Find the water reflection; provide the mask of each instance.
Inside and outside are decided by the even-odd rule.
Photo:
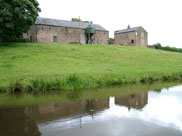
[[[146,93],[134,94],[126,96],[116,97],[115,100],[115,104],[122,106],[124,106],[128,107],[129,111],[131,108],[140,109],[141,109],[147,104],[148,98],[148,92],[144,92]]]
[[[40,136],[41,134],[38,129],[37,122],[34,120],[33,120],[26,115],[24,111],[25,111],[25,108],[3,108],[5,109],[0,109],[0,135],[3,136]]]
[[[167,89],[162,89],[160,93],[155,91],[151,91],[123,96],[117,97],[113,97],[101,99],[97,99],[85,100],[73,102],[63,102],[30,106],[21,107],[17,108],[0,108],[0,136],[38,136],[42,135],[47,136],[80,136],[84,135],[91,136],[102,136],[100,135],[109,136],[118,136],[122,135],[137,136],[145,136],[143,135],[152,136],[182,136],[182,91],[182,86],[177,86]]]
[[[64,118],[63,119],[71,117],[88,115],[93,115],[98,112],[109,108],[109,98],[105,98],[105,99],[86,100],[85,101],[75,102],[65,102],[61,103],[47,104],[35,106],[27,107],[25,109],[25,114],[34,120],[36,120],[39,122],[44,122],[52,120],[60,119]]]

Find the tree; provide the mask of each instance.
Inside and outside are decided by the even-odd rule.
[[[109,44],[114,44],[115,43],[115,39],[113,38],[109,38]]]
[[[161,47],[162,47],[160,43],[156,43],[155,46],[156,49],[161,49]]]
[[[182,53],[182,49],[180,48],[171,47],[167,46],[163,46],[159,43],[158,43],[154,45],[156,50],[157,49],[168,51],[177,52],[178,52]]]
[[[3,41],[13,41],[14,39],[23,37],[23,33],[27,33],[31,26],[34,25],[36,19],[38,15],[38,12],[40,12],[39,4],[37,0],[0,0],[0,45],[1,45]]]
[[[88,21],[82,21],[81,19],[77,18],[72,18],[72,21],[74,22],[78,22],[87,23],[91,23]]]

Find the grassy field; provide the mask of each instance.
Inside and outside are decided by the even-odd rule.
[[[146,83],[158,80],[182,80],[182,54],[151,49],[136,47],[101,45],[81,45],[59,44],[40,44],[22,43],[20,44],[12,44],[8,46],[0,47],[0,91],[15,91],[15,88],[19,88],[26,91],[30,90],[43,91],[47,90],[68,89],[96,88],[101,86],[140,82]]]

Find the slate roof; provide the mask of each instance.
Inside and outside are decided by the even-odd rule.
[[[139,27],[140,28],[140,26],[138,27],[134,27],[129,29],[126,29],[115,31],[115,34],[119,34],[124,33],[136,31]]]
[[[68,21],[64,20],[60,20],[47,18],[37,17],[35,24],[38,25],[43,25],[56,26],[69,27],[74,28],[78,28],[85,29],[91,24],[87,23],[80,23],[79,25],[79,22]],[[107,31],[108,33],[108,30],[107,30],[101,26],[96,24],[92,24],[92,26],[94,26],[96,30],[101,31]]]

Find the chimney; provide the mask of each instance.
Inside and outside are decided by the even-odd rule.
[[[130,26],[129,23],[127,29],[130,29]]]

